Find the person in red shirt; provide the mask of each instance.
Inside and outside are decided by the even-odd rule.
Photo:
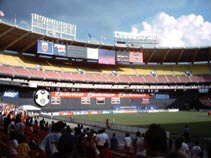
[[[104,146],[100,153],[100,158],[112,158],[112,153],[109,147],[109,146],[108,142],[105,142]]]
[[[106,126],[109,130],[110,127],[110,124],[108,119],[106,119]]]

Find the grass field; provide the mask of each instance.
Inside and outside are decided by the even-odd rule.
[[[141,127],[148,127],[150,124],[155,123],[159,124],[167,130],[171,132],[172,135],[178,135],[182,134],[183,130],[185,124],[188,124],[190,129],[191,137],[211,137],[211,117],[208,117],[207,113],[205,112],[172,112],[174,113],[167,112],[164,112],[160,113],[145,113],[123,114],[112,114],[90,115],[77,115],[73,118],[80,119],[90,120],[98,122],[104,122],[108,118],[110,121],[110,123],[114,123],[116,124],[132,126]]]

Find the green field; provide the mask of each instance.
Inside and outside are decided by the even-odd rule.
[[[167,112],[164,112],[160,113],[146,113],[124,114],[112,114],[90,115],[77,115],[73,117],[76,119],[81,119],[90,120],[98,122],[104,122],[108,118],[110,121],[110,123],[114,123],[116,124],[132,126],[141,127],[147,127],[151,124],[154,123],[159,124],[167,130],[171,132],[172,135],[177,135],[178,137],[181,133],[182,135],[183,129],[185,124],[188,124],[190,129],[191,137],[211,137],[211,119],[206,112],[171,112],[173,113]]]

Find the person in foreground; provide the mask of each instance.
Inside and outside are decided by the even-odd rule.
[[[151,124],[153,125],[150,125],[146,133],[145,134],[144,140],[144,144],[146,151],[146,157],[160,157],[158,158],[165,157],[167,154],[168,149],[167,142],[167,137],[166,132],[163,128],[156,124]]]

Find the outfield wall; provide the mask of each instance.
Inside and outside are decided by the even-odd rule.
[[[159,93],[148,93],[126,92],[119,91],[93,92],[88,91],[84,92],[68,92],[69,94],[74,95],[79,95],[76,93],[82,93],[83,95],[89,93],[89,95],[93,93],[98,95],[99,92],[101,96],[97,98],[92,96],[90,97],[85,96],[81,97],[60,97],[58,103],[53,102],[53,97],[50,92],[50,99],[48,104],[43,107],[41,107],[42,111],[48,112],[67,111],[101,111],[105,110],[107,111],[116,109],[116,107],[121,107],[136,106],[137,110],[144,109],[155,109],[178,108],[182,107],[187,108],[182,110],[187,110],[192,109],[194,105],[198,106],[200,103],[197,98],[204,94],[200,94],[196,91],[185,92],[181,91],[173,91],[167,90],[165,91],[159,91]],[[24,105],[31,105],[39,107],[34,100],[35,95],[38,89],[34,88],[21,87],[13,86],[7,86],[1,85],[0,92],[0,100],[5,103],[14,104],[19,106]],[[97,100],[101,99],[104,98],[103,103],[99,103]],[[86,101],[86,99],[89,99],[89,103],[84,104]],[[126,96],[120,96],[119,93],[123,93],[122,94]],[[106,96],[108,94],[113,97]],[[203,106],[199,107],[203,109]],[[4,95],[6,91],[6,96]],[[102,97],[103,94],[105,97]]]

